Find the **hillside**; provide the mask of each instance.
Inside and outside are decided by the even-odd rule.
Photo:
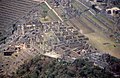
[[[120,62],[120,60],[119,60],[115,58],[110,56],[111,58],[112,59],[108,61],[110,62],[111,60],[111,65],[109,65],[107,69],[103,69],[97,66],[95,66],[93,62],[91,62],[87,59],[81,59],[83,58],[78,59],[71,63],[68,63],[59,59],[56,59],[58,60],[49,57],[43,56],[39,56],[26,63],[20,67],[16,74],[15,75],[14,73],[12,78],[120,78],[118,77],[114,77],[112,73],[111,73],[114,69],[114,73],[117,66],[117,73],[119,70],[119,75],[120,73],[120,66],[116,65]],[[111,68],[113,64],[114,68]]]

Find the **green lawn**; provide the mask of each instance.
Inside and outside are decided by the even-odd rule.
[[[48,11],[48,15],[51,19],[55,21],[59,20],[59,19],[54,12],[50,9],[49,8],[45,3],[41,3],[41,7],[45,10]]]

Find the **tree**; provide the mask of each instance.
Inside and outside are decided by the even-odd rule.
[[[30,78],[38,78],[38,76],[35,70],[32,74],[31,72]]]

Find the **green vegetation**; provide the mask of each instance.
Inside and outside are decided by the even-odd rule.
[[[88,59],[78,59],[76,60],[72,63],[68,63],[64,61],[58,60],[60,59],[55,59],[48,57],[42,56],[38,56],[40,57],[37,57],[29,62],[21,66],[18,70],[16,75],[13,76],[16,78],[115,78],[110,72],[105,69],[102,69],[98,67],[93,65],[93,62],[89,62]],[[112,58],[111,60],[116,62],[117,60],[118,59]]]
[[[90,16],[88,15],[89,18],[92,18],[93,21],[99,25],[103,27],[102,28],[106,29],[107,31],[107,28],[105,27],[103,23],[101,23],[98,19],[93,16]]]
[[[87,8],[81,5],[76,1],[73,1],[72,4],[75,9],[78,9],[82,12],[87,9]]]
[[[43,10],[46,11],[47,11],[47,15],[53,20],[59,20],[59,19],[54,12],[50,9],[49,8],[45,3],[41,3],[41,5],[40,5]],[[45,14],[46,16],[46,13]]]
[[[81,10],[80,11],[84,13],[82,14],[84,14],[88,15],[86,16],[90,18],[99,25],[103,27],[101,28],[107,29],[107,28],[101,21],[96,18],[94,17],[96,16],[91,15],[91,13],[89,11],[83,12],[87,9],[87,8],[82,5],[81,5],[77,2],[75,1],[72,3],[73,7],[77,10]],[[105,16],[99,14],[95,14],[99,17],[98,18],[104,19],[103,20],[112,26],[114,25],[112,21],[111,20],[106,18]]]
[[[44,3],[41,3],[40,5],[44,10],[49,11],[49,10],[48,6]]]
[[[112,26],[114,25],[114,22],[109,19],[106,17],[100,14],[97,14],[98,17],[103,19]]]

